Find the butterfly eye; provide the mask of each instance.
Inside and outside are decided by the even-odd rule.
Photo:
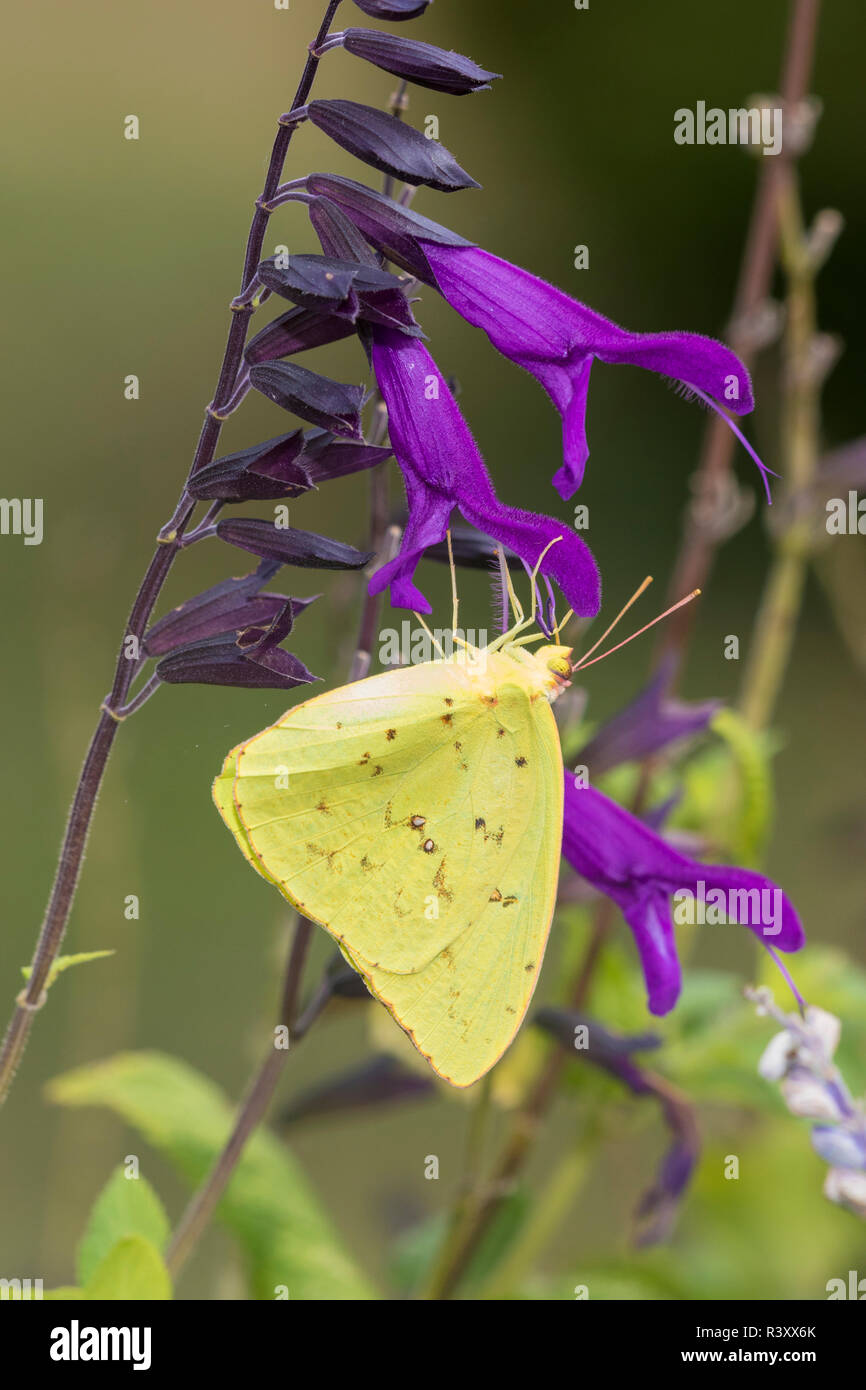
[[[564,657],[553,657],[547,663],[548,669],[555,675],[564,680],[569,680],[572,674],[572,667],[570,662]]]

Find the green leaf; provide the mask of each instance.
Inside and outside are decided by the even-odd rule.
[[[145,1301],[170,1300],[172,1296],[171,1280],[160,1253],[151,1242],[138,1234],[120,1239],[99,1264],[83,1289],[83,1297],[88,1300],[131,1301]]]
[[[123,1167],[117,1167],[97,1198],[90,1215],[87,1227],[78,1249],[76,1274],[80,1283],[85,1286],[103,1259],[122,1238],[136,1235],[144,1237],[159,1251],[164,1249],[169,1233],[169,1223],[159,1198],[145,1179],[126,1177]]]
[[[85,952],[57,957],[49,972],[46,983],[46,989],[51,987],[59,974],[76,965],[107,957],[115,954],[114,950],[98,950],[100,951]],[[25,980],[29,980],[33,969],[29,966],[21,966],[22,974]]]
[[[255,1298],[273,1299],[283,1285],[292,1299],[350,1300],[376,1297],[374,1290],[341,1243],[294,1156],[267,1131],[259,1130],[248,1144],[218,1208],[218,1215],[239,1240],[248,1258]],[[124,1118],[169,1159],[192,1185],[200,1184],[224,1144],[233,1122],[233,1109],[215,1084],[176,1059],[157,1053],[124,1053],[97,1065],[77,1069],[51,1082],[48,1097],[64,1105],[106,1105]]]

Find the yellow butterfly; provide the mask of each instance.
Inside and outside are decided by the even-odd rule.
[[[250,863],[302,913],[325,928],[440,1077],[459,1088],[473,1084],[500,1059],[520,1027],[536,985],[555,905],[562,839],[564,765],[551,703],[571,681],[571,648],[547,643],[531,654],[519,633],[534,623],[535,584],[533,575],[533,611],[527,620],[509,584],[516,619],[513,628],[482,649],[456,639],[454,653],[408,668],[389,671],[328,692],[291,709],[277,723],[233,749],[214,785],[214,801]]]

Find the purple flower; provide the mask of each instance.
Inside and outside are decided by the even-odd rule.
[[[562,497],[569,498],[580,485],[589,454],[584,420],[592,361],[636,365],[674,379],[717,406],[726,405],[736,414],[749,413],[755,406],[748,371],[731,350],[712,339],[688,332],[638,333],[627,331],[538,277],[475,246],[448,246],[418,239],[443,296],[465,320],[483,329],[498,350],[536,377],[563,418],[563,464],[552,481]]]
[[[337,203],[371,243],[412,274],[435,287],[463,318],[486,331],[494,346],[537,378],[563,417],[563,464],[552,480],[563,498],[569,498],[580,484],[588,454],[585,425],[586,404],[592,361],[636,365],[669,377],[721,414],[761,469],[768,497],[767,470],[723,407],[738,415],[749,413],[755,406],[748,371],[736,355],[719,341],[688,332],[635,333],[622,328],[555,287],[359,183],[334,175],[315,173],[306,180],[308,191]]]
[[[715,920],[706,909],[723,901],[727,920],[749,926],[772,950],[797,951],[805,941],[801,924],[787,897],[766,877],[750,870],[695,862],[675,850],[650,829],[591,786],[578,786],[566,773],[563,839],[563,854],[575,871],[618,904],[634,935],[646,982],[651,1013],[667,1014],[680,996],[681,974],[676,949],[670,900],[674,894],[686,920]]]
[[[372,326],[372,360],[377,381],[388,411],[391,444],[405,481],[409,514],[400,553],[376,572],[369,587],[376,594],[390,584],[392,605],[430,613],[430,604],[412,582],[415,570],[426,548],[444,540],[453,508],[457,507],[469,523],[517,553],[532,568],[545,548],[556,536],[560,538],[545,557],[541,571],[555,580],[577,614],[594,616],[601,602],[598,571],[587,545],[565,525],[549,517],[512,508],[500,502],[474,440],[454,398],[424,344],[395,331]]]

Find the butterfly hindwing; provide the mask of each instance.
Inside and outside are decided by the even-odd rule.
[[[309,700],[230,753],[213,789],[216,805],[250,862],[300,910],[326,928],[439,1074],[458,1086],[471,1084],[501,1056],[523,1019],[537,977],[555,901],[562,821],[562,764],[555,724],[547,699],[531,694],[514,659],[493,652],[479,670],[453,659],[385,673]]]
[[[422,970],[408,976],[370,968],[348,952],[349,958],[440,1076],[455,1086],[469,1086],[493,1066],[511,1043],[525,1015],[538,978],[556,898],[561,837],[562,763],[552,712],[546,702],[535,713],[528,757],[536,763],[536,773],[525,791],[531,812],[512,842],[510,858],[504,860],[499,881],[475,921]]]

